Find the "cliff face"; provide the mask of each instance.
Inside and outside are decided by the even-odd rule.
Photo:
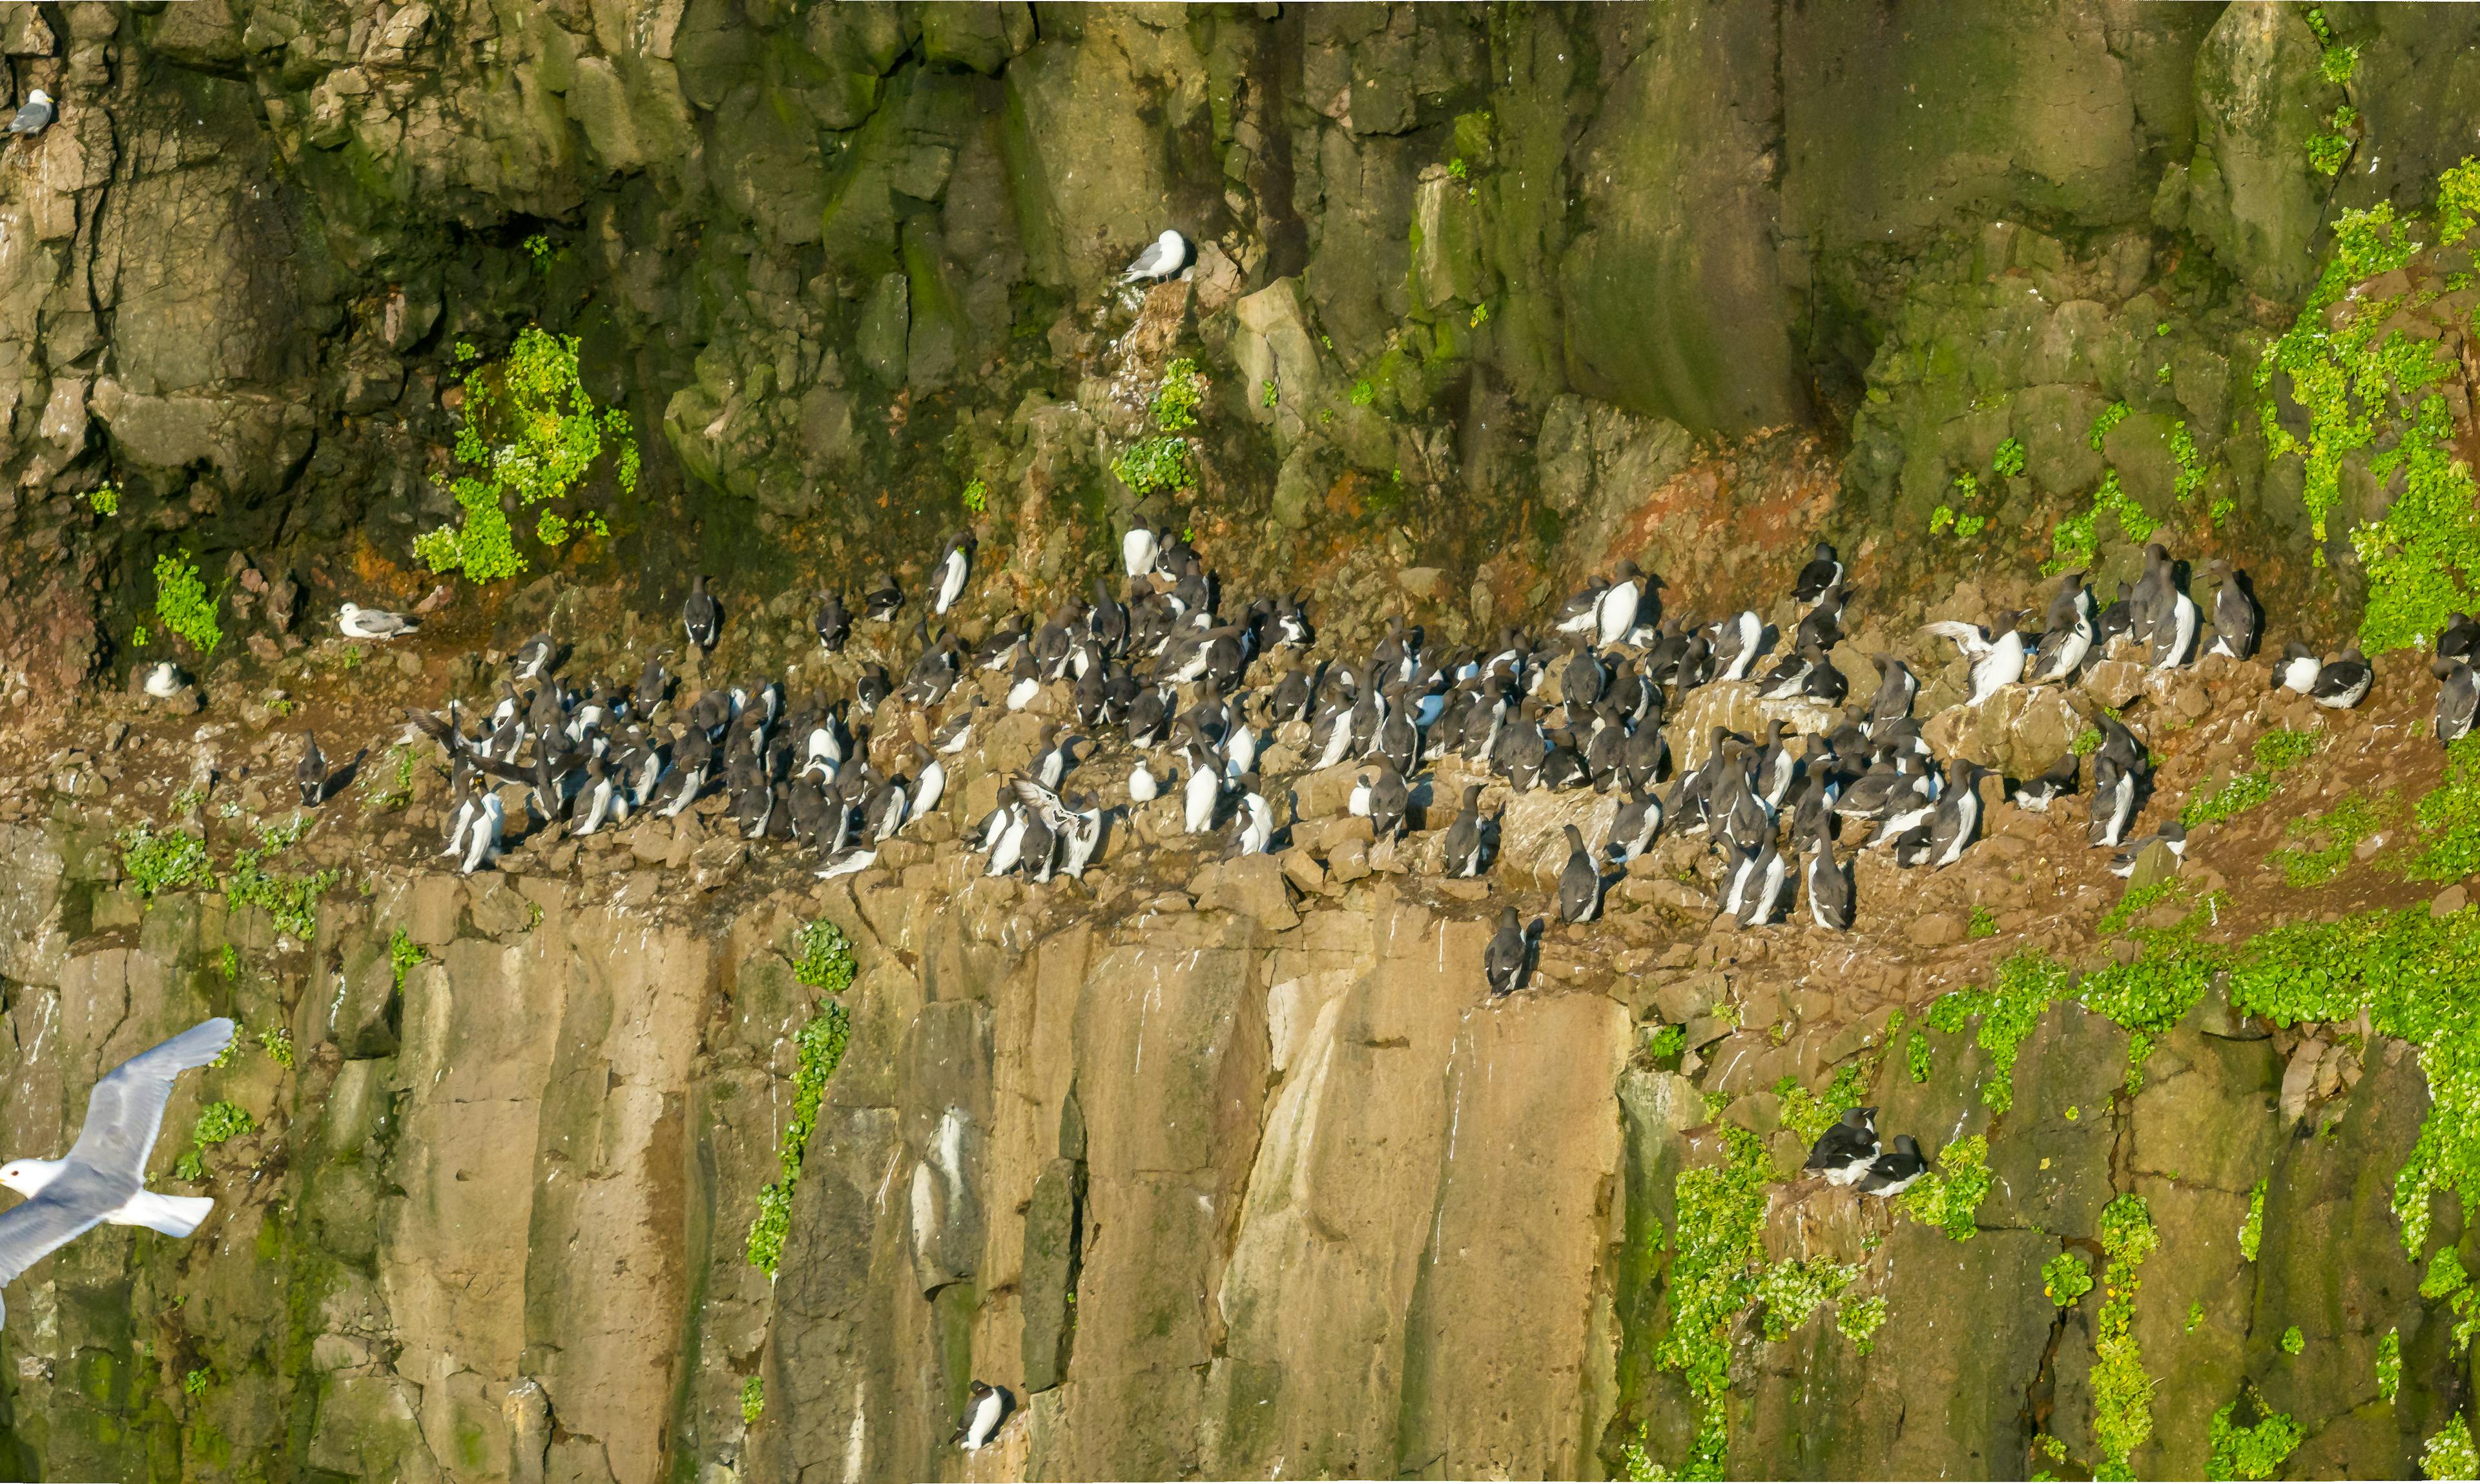
[[[99,1231],[11,1287],[0,1471],[51,1478],[570,1480],[1614,1473],[1687,1466],[1743,1476],[2409,1471],[2469,1398],[2469,1295],[2432,1262],[2465,1247],[2463,870],[2430,853],[2471,801],[2426,738],[2424,667],[2389,655],[2367,713],[2325,719],[2221,661],[2174,681],[2104,666],[2073,705],[2010,693],[1985,706],[1912,626],[2043,601],[2043,563],[2132,579],[2145,532],[2250,570],[2281,643],[2359,624],[2402,497],[2383,438],[2296,457],[2329,409],[2275,351],[2354,209],[2429,219],[2480,86],[2462,10],[2400,6],[1088,7],[206,0],[0,7],[9,78],[63,99],[57,124],[0,152],[0,1149],[57,1151],[102,1069],[210,1011],[245,1021],[244,1051],[176,1097],[157,1162],[220,1205],[194,1241]],[[690,573],[721,573],[727,637],[692,683],[766,672],[849,689],[803,630],[813,585],[916,576],[960,524],[983,541],[967,634],[1086,590],[1135,516],[1189,531],[1234,594],[1302,590],[1338,652],[1406,613],[1442,649],[1538,620],[1589,572],[1635,556],[1691,614],[1749,602],[1788,628],[1787,578],[1812,539],[1840,541],[1863,592],[1841,661],[1865,704],[1872,650],[1913,655],[1934,743],[2020,777],[2048,766],[2105,705],[2133,721],[2164,769],[2148,828],[2248,777],[2262,783],[2128,903],[2074,822],[2000,808],[1965,865],[1927,877],[1863,862],[1857,934],[1717,928],[1711,862],[1674,844],[1631,871],[1603,923],[1549,932],[1534,987],[1489,1003],[1479,957],[1501,906],[1539,912],[1573,819],[1600,838],[1606,797],[1511,799],[1505,864],[1486,887],[1436,879],[1448,767],[1404,849],[1375,848],[1290,737],[1267,760],[1291,830],[1281,857],[1226,865],[1161,806],[1120,821],[1086,884],[987,882],[957,839],[1036,745],[1023,716],[958,760],[949,806],[856,880],[826,883],[711,816],[525,847],[463,881],[430,855],[440,782],[393,748],[402,706],[492,693],[498,653],[548,623],[613,676],[664,643]],[[631,417],[644,473],[581,486],[607,531],[567,541],[518,530],[524,579],[440,587],[412,542],[451,522],[469,393],[530,324],[572,336],[587,392]],[[2468,255],[2452,246],[2345,277],[2439,358],[2441,444],[2471,450]],[[1794,1180],[1820,1096],[1866,1101],[1941,1158],[1927,1199],[1900,1208]],[[298,841],[271,842],[301,724],[364,771]],[[1171,364],[1203,371],[1183,480],[1131,477]],[[394,650],[323,639],[332,604],[432,599],[430,632]],[[194,561],[223,642],[168,636],[158,558]],[[1673,716],[1673,749],[1783,713],[1726,684]],[[965,1459],[945,1444],[973,1377],[1016,1395],[996,1448]],[[1122,292],[1117,269],[1167,225],[1199,245],[1186,280]],[[110,694],[168,654],[199,674],[205,712]],[[850,939],[851,986],[801,960],[815,923]],[[133,849],[139,822],[207,850],[195,873]],[[2394,911],[2361,948],[2280,934]],[[2347,1006],[2348,963],[2414,966]],[[2298,730],[2315,755],[2277,769],[2258,744]],[[774,1278],[749,1260],[753,1226],[782,1233]]]

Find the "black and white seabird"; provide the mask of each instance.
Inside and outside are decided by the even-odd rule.
[[[2234,569],[2227,559],[2215,558],[2209,569],[2218,582],[2212,615],[2214,638],[2206,652],[2244,660],[2252,658],[2261,634],[2262,609],[2248,590],[2247,574]]]
[[[1368,809],[1376,838],[1382,840],[1399,840],[1405,829],[1410,800],[1409,790],[1402,773],[1390,762],[1381,762],[1369,785]]]
[[[1893,1141],[1893,1147],[1879,1154],[1852,1183],[1863,1193],[1888,1198],[1898,1195],[1914,1184],[1928,1167],[1915,1138],[1909,1135],[1899,1135]]]
[[[1873,1120],[1878,1109],[1872,1107],[1849,1108],[1817,1139],[1804,1164],[1804,1170],[1822,1175],[1830,1184],[1848,1187],[1863,1178],[1880,1152]]]
[[[864,617],[869,621],[885,623],[892,621],[901,609],[904,596],[900,587],[891,576],[882,573],[877,576],[864,599]]]
[[[1612,860],[1622,865],[1633,860],[1650,847],[1658,835],[1663,818],[1662,805],[1649,791],[1640,786],[1614,815],[1605,850]]]
[[[700,651],[710,650],[719,636],[720,605],[708,590],[708,577],[699,576],[694,578],[692,588],[683,604],[682,617],[687,640]]]
[[[1562,921],[1573,924],[1591,920],[1598,916],[1602,894],[1602,883],[1599,869],[1589,851],[1579,829],[1572,823],[1563,828],[1571,852],[1559,879],[1558,903]]]
[[[1623,560],[1618,566],[1615,578],[1596,602],[1596,645],[1605,648],[1618,644],[1635,629],[1643,588],[1640,572],[1633,560]]]
[[[28,100],[15,111],[6,132],[13,136],[32,136],[41,134],[57,116],[53,100],[43,89],[34,89],[29,91]]]
[[[1802,872],[1813,921],[1820,927],[1834,932],[1849,931],[1855,915],[1851,881],[1836,856],[1831,830],[1831,814],[1821,811],[1810,839],[1810,853]]]
[[[313,732],[305,731],[303,735],[304,752],[297,766],[297,780],[301,804],[307,807],[318,807],[325,799],[328,776],[326,762]]]
[[[2078,783],[2080,760],[2073,752],[2061,754],[2057,762],[2036,778],[2019,783],[2011,796],[2016,806],[2029,811],[2047,813],[2052,801],[2074,793]]]
[[[1007,1415],[1010,1403],[1009,1394],[1004,1390],[976,1379],[970,1383],[969,1396],[964,1415],[949,1441],[966,1451],[976,1451],[990,1444]]]
[[[2448,613],[2447,621],[2438,635],[2435,648],[2437,654],[2450,658],[2460,658],[2468,661],[2480,658],[2480,621],[2459,610]]]
[[[1813,558],[1800,570],[1795,581],[1793,596],[1797,602],[1813,602],[1842,578],[1844,568],[1833,546],[1823,541],[1815,545]]]
[[[823,649],[830,653],[840,652],[849,637],[851,621],[840,594],[828,590],[819,594],[819,605],[814,614],[813,627]]]
[[[2323,666],[2322,660],[2303,643],[2293,641],[2286,646],[2282,660],[2275,666],[2275,686],[2304,695],[2312,693],[2316,684]]]
[[[2358,645],[2348,646],[2339,657],[2324,664],[2308,694],[2316,704],[2333,709],[2355,708],[2367,695],[2373,680],[2372,667],[2365,661]]]
[[[1867,727],[1873,736],[1883,726],[1909,718],[1919,687],[1918,681],[1903,661],[1881,653],[1872,653],[1869,657],[1879,673],[1879,684],[1871,705]]]
[[[1522,986],[1530,957],[1530,941],[1520,923],[1517,909],[1510,905],[1503,909],[1500,925],[1487,945],[1485,955],[1485,973],[1492,997],[1503,997]]]
[[[969,573],[970,561],[976,546],[976,539],[971,531],[966,529],[950,538],[935,569],[932,583],[934,596],[932,609],[933,615],[943,616],[961,596]]]
[[[1131,261],[1120,279],[1121,284],[1159,282],[1180,274],[1193,262],[1193,248],[1188,240],[1176,230],[1166,230]]]
[[[1230,853],[1236,856],[1263,855],[1270,847],[1274,831],[1273,811],[1263,795],[1257,774],[1243,773],[1233,783],[1240,797],[1235,813],[1236,830]]]
[[[2441,742],[2450,743],[2460,739],[2472,729],[2476,711],[2480,711],[2480,686],[2476,686],[2473,669],[2467,660],[2441,655],[2432,661],[2431,672],[2441,682],[2436,705],[2435,733]]]
[[[171,660],[159,661],[147,671],[142,685],[144,694],[157,699],[168,699],[178,694],[188,681],[187,678]]]
[[[419,622],[408,615],[383,610],[362,608],[353,602],[346,601],[340,605],[337,620],[339,630],[349,638],[383,640],[413,632],[419,628]]]
[[[1479,806],[1481,784],[1466,784],[1461,807],[1444,836],[1442,868],[1448,876],[1470,879],[1481,874],[1486,862],[1487,834]]]
[[[512,678],[520,682],[539,679],[554,654],[557,643],[547,629],[536,633],[520,646],[511,657]]]
[[[2174,819],[2155,833],[2129,841],[2112,859],[2108,868],[2112,874],[2121,878],[2130,878],[2148,846],[2157,842],[2167,847],[2175,858],[2183,860],[2185,844],[2185,828],[2183,821]]]

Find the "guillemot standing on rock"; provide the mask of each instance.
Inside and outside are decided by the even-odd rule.
[[[1591,920],[1599,915],[1602,893],[1602,883],[1598,868],[1588,850],[1579,829],[1572,823],[1563,827],[1570,853],[1559,879],[1558,901],[1561,920],[1573,924]]]
[[[2335,709],[2355,708],[2367,695],[2373,681],[2373,671],[2363,655],[2359,645],[2348,646],[2339,657],[2324,664],[2309,693],[2317,705]]]
[[[1815,547],[1813,557],[1800,571],[1795,580],[1793,596],[1796,602],[1812,602],[1840,580],[1845,570],[1832,545],[1820,541]]]
[[[719,635],[720,614],[719,602],[708,592],[708,578],[702,575],[694,577],[691,592],[684,601],[682,618],[685,634],[689,642],[700,651],[711,650]]]
[[[1968,704],[1979,705],[2004,686],[2021,681],[2027,662],[2023,634],[2014,627],[2024,614],[2019,610],[1997,615],[1989,630],[1964,622],[1949,621],[1925,625],[1922,631],[1950,639],[1971,661],[1972,690]]]
[[[1521,987],[1530,956],[1530,941],[1521,926],[1517,909],[1511,906],[1504,908],[1500,925],[1485,948],[1484,966],[1486,981],[1492,997],[1503,997]]]
[[[2286,646],[2283,659],[2275,666],[2275,686],[2304,695],[2310,694],[2313,689],[2323,667],[2321,659],[2303,643],[2293,641]]]
[[[2218,581],[2212,616],[2214,638],[2206,653],[2223,655],[2243,661],[2254,657],[2261,632],[2262,611],[2247,588],[2247,574],[2235,570],[2226,558],[2214,558],[2209,569]]]
[[[969,573],[970,562],[977,541],[971,531],[965,530],[951,537],[934,570],[932,584],[934,596],[932,609],[934,615],[943,617],[962,594]]]
[[[1914,1184],[1928,1168],[1928,1162],[1922,1154],[1916,1139],[1908,1134],[1895,1138],[1892,1149],[1879,1154],[1852,1183],[1863,1193],[1888,1198],[1898,1195]]]
[[[2480,686],[2476,686],[2473,669],[2466,660],[2441,655],[2432,661],[2431,672],[2441,682],[2436,705],[2435,733],[2441,742],[2452,743],[2471,731],[2476,712],[2480,712]]]
[[[1877,1108],[1858,1107],[1847,1110],[1816,1141],[1803,1165],[1804,1170],[1821,1175],[1835,1186],[1850,1186],[1862,1178],[1880,1152],[1873,1122]]]
[[[813,627],[823,649],[830,653],[840,652],[849,637],[851,621],[839,593],[821,592],[819,605],[814,614]]]

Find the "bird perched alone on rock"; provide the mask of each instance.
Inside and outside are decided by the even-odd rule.
[[[27,101],[14,112],[6,132],[13,137],[29,137],[40,134],[52,123],[56,115],[56,108],[50,95],[42,89],[32,89]]]
[[[1189,267],[1193,259],[1193,248],[1188,240],[1176,230],[1167,230],[1131,261],[1119,281],[1124,284],[1159,282],[1176,276]]]
[[[1847,1109],[1814,1144],[1804,1164],[1803,1170],[1822,1175],[1829,1183],[1839,1186],[1850,1186],[1862,1178],[1880,1152],[1873,1122],[1878,1109],[1872,1107]]]
[[[348,637],[366,639],[387,639],[410,633],[420,627],[418,621],[407,615],[382,610],[362,608],[348,601],[340,605],[337,620],[339,630]]]
[[[976,1451],[990,1444],[1005,1418],[1010,1404],[1010,1394],[1004,1390],[976,1379],[971,1382],[966,1411],[949,1442],[966,1451]]]
[[[99,1079],[89,1095],[85,1121],[68,1154],[60,1160],[21,1158],[0,1166],[0,1184],[29,1198],[0,1215],[0,1285],[15,1278],[42,1258],[98,1224],[140,1225],[174,1238],[188,1238],[214,1209],[212,1198],[164,1195],[144,1189],[145,1169],[179,1072],[213,1063],[232,1043],[236,1022],[220,1017],[207,1020],[126,1061]]]
[[[1499,928],[1490,940],[1485,952],[1485,973],[1492,997],[1502,997],[1522,986],[1530,955],[1530,940],[1520,925],[1517,909],[1511,906],[1504,908]]]
[[[323,803],[327,784],[327,764],[313,732],[305,731],[303,735],[304,752],[297,767],[297,780],[302,806],[314,808]]]
[[[1928,1169],[1928,1162],[1922,1154],[1916,1139],[1909,1135],[1899,1135],[1893,1141],[1893,1147],[1879,1154],[1852,1183],[1861,1192],[1890,1199],[1910,1188]]]
[[[720,605],[708,590],[708,578],[703,575],[694,578],[691,592],[683,602],[682,619],[685,634],[690,644],[702,652],[711,650],[719,636]]]
[[[147,671],[142,687],[145,695],[158,699],[168,699],[178,694],[188,679],[174,663],[168,660],[158,662]]]

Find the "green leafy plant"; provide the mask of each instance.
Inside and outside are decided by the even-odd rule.
[[[1726,1394],[1729,1389],[1730,1326],[1754,1300],[1765,1265],[1762,1233],[1767,1204],[1767,1156],[1756,1137],[1733,1126],[1723,1127],[1724,1163],[1681,1170],[1674,1180],[1674,1222],[1666,1296],[1670,1324],[1654,1348],[1657,1368],[1680,1374],[1699,1416],[1689,1456],[1676,1476],[1691,1479],[1720,1479],[1727,1443]]]
[[[117,514],[120,502],[120,492],[116,484],[106,482],[88,492],[85,497],[91,510],[99,517],[110,517]]]
[[[1882,1326],[1889,1313],[1888,1300],[1881,1295],[1846,1297],[1838,1309],[1836,1324],[1838,1332],[1852,1343],[1856,1353],[1865,1356],[1873,1352],[1873,1337]]]
[[[2183,807],[2181,818],[2188,826],[2223,821],[2267,801],[2277,789],[2277,775],[2311,757],[2321,744],[2320,733],[2284,729],[2260,736],[2254,748],[2255,768],[2232,777],[2211,792],[2192,796]]]
[[[1976,1234],[1976,1211],[1995,1182],[1986,1163],[1988,1143],[1985,1136],[1976,1135],[1953,1140],[1938,1153],[1935,1164],[1896,1200],[1914,1219],[1942,1230],[1953,1241],[1969,1241]]]
[[[858,969],[848,937],[833,922],[820,918],[799,928],[793,935],[793,964],[796,981],[809,987],[830,994],[840,994],[849,986]]]
[[[2415,806],[2414,817],[2422,838],[2421,847],[2405,867],[2404,874],[2414,881],[2453,880],[2480,872],[2480,736],[2467,736],[2448,746],[2445,775],[2440,785],[2421,797]]]
[[[2461,1414],[2450,1417],[2444,1427],[2428,1438],[2423,1446],[2421,1465],[2423,1475],[2432,1480],[2469,1480],[2480,1476],[2480,1449],[2476,1449],[2467,1422]]]
[[[1970,938],[1983,938],[1997,935],[2000,931],[1995,917],[1986,905],[1976,904],[1973,907],[1965,934]]]
[[[2213,1480],[2265,1480],[2277,1477],[2282,1465],[2303,1440],[2305,1434],[2288,1414],[2265,1411],[2252,1393],[2249,1399],[2261,1416],[2253,1426],[2238,1426],[2233,1419],[2238,1403],[2226,1404],[2215,1413],[2209,1423],[2209,1454],[2207,1478]]]
[[[238,953],[233,944],[227,943],[220,945],[220,961],[222,973],[227,980],[237,982],[241,973],[241,966]]]
[[[748,1234],[746,1249],[749,1262],[775,1279],[788,1238],[792,1198],[810,1137],[814,1131],[827,1082],[841,1061],[849,1040],[849,1019],[842,1006],[830,1000],[795,1036],[796,1062],[792,1117],[784,1131],[779,1150],[780,1178],[760,1190],[757,1215]]]
[[[2131,407],[2125,400],[2110,403],[2097,416],[2088,433],[2088,445],[2095,452],[2103,449],[2108,434],[2131,414]]]
[[[1367,407],[1374,403],[1376,393],[1375,385],[1365,377],[1355,381],[1350,390],[1349,398],[1353,405],[1358,407]]]
[[[546,234],[536,233],[527,238],[522,244],[523,250],[529,254],[537,272],[547,271],[555,249]]]
[[[400,993],[409,969],[426,959],[426,951],[412,939],[405,929],[400,926],[393,930],[389,943],[389,956],[394,989]]]
[[[2042,1269],[2044,1294],[2054,1304],[2063,1307],[2072,1305],[2095,1286],[2088,1262],[2082,1254],[2072,1250],[2063,1250],[2050,1258]]]
[[[2454,1248],[2445,1246],[2433,1255],[2418,1289],[2421,1297],[2432,1302],[2446,1302],[2455,1318],[2454,1337],[2457,1346],[2468,1346],[2475,1333],[2480,1333],[2480,1288],[2472,1285]]]
[[[149,824],[141,822],[124,831],[120,836],[123,876],[142,898],[152,898],[163,891],[205,887],[213,881],[206,847],[201,838],[181,832],[156,834]]]
[[[1681,1057],[1685,1052],[1686,1032],[1683,1025],[1664,1025],[1647,1037],[1646,1053],[1657,1062],[1671,1061]]]
[[[967,483],[962,492],[962,502],[967,510],[976,515],[986,513],[988,508],[988,488],[984,479],[976,475]]]
[[[2020,440],[2010,436],[1999,445],[1993,455],[1992,466],[1995,473],[2004,478],[2020,477],[2028,467],[2026,449]]]
[[[2253,1263],[2257,1260],[2260,1246],[2267,1184],[2264,1180],[2260,1180],[2252,1189],[2248,1210],[2238,1233],[2238,1243],[2243,1260]]]
[[[2285,1354],[2296,1356],[2303,1352],[2305,1345],[2304,1336],[2300,1327],[2294,1324],[2286,1328],[2280,1338],[2279,1346]]]
[[[2320,847],[2295,842],[2275,854],[2287,884],[2302,889],[2323,885],[2338,877],[2350,862],[2361,843],[2383,830],[2383,820],[2378,804],[2356,794],[2346,796],[2323,813],[2292,819],[2286,827],[2286,836],[2294,841],[2324,840]]]
[[[2043,573],[2054,576],[2060,572],[2089,569],[2097,557],[2100,517],[2114,516],[2125,538],[2139,543],[2148,540],[2158,526],[2138,501],[2125,492],[2115,469],[2105,471],[2087,510],[2059,520],[2052,529],[2052,555],[2043,565]]]
[[[2105,1256],[2105,1298],[2095,1325],[2095,1361],[2087,1376],[2093,1398],[2095,1446],[2103,1461],[2094,1471],[2096,1478],[2130,1478],[2129,1458],[2153,1435],[2152,1382],[2144,1370],[2132,1324],[2140,1267],[2159,1243],[2146,1201],[2131,1191],[2114,1197],[2103,1214],[2101,1234]]]
[[[1194,359],[1182,357],[1173,360],[1166,369],[1165,379],[1151,401],[1150,410],[1156,425],[1165,432],[1186,431],[1196,425],[1198,409],[1202,399],[1205,383]]]
[[[325,869],[304,874],[287,874],[268,870],[264,862],[278,848],[255,847],[237,851],[231,870],[223,878],[227,907],[257,906],[268,912],[278,932],[307,943],[316,934],[318,899],[341,880],[341,871]]]
[[[1468,327],[1477,329],[1486,323],[1490,317],[1490,305],[1485,301],[1475,303],[1468,320]]]
[[[295,1048],[289,1029],[279,1026],[260,1032],[257,1038],[264,1053],[281,1068],[289,1070],[295,1066]]]
[[[161,624],[201,655],[211,654],[220,642],[221,632],[216,614],[216,604],[186,551],[178,555],[168,552],[157,555],[153,570],[157,585],[155,611]]]
[[[1272,378],[1268,378],[1261,382],[1260,403],[1263,408],[1271,410],[1277,407],[1279,402],[1279,390],[1277,382]]]
[[[755,1374],[743,1378],[739,1390],[739,1410],[744,1425],[754,1424],[762,1413],[764,1404],[762,1379]]]
[[[247,1136],[255,1131],[255,1121],[246,1111],[227,1100],[219,1100],[202,1111],[193,1129],[192,1147],[175,1162],[175,1173],[178,1178],[194,1183],[204,1178],[204,1152],[234,1139]]]
[[[200,1368],[188,1370],[183,1377],[182,1388],[185,1394],[194,1397],[202,1394],[210,1388],[213,1378],[211,1369]]]
[[[2402,1365],[2399,1327],[2391,1328],[2380,1342],[2375,1366],[2375,1374],[2380,1395],[2389,1403],[2393,1402],[2398,1394]]]
[[[470,581],[485,582],[526,571],[527,561],[516,550],[506,505],[526,508],[569,497],[603,463],[622,492],[633,491],[640,471],[639,452],[625,409],[598,407],[580,377],[579,340],[530,327],[520,333],[503,363],[475,367],[464,379],[464,419],[457,435],[456,454],[469,471],[452,479],[451,492],[463,511],[462,525],[438,527],[415,538],[414,553],[436,573],[462,572]],[[574,532],[568,517],[548,510],[536,525],[536,538],[547,546],[566,541]]]

